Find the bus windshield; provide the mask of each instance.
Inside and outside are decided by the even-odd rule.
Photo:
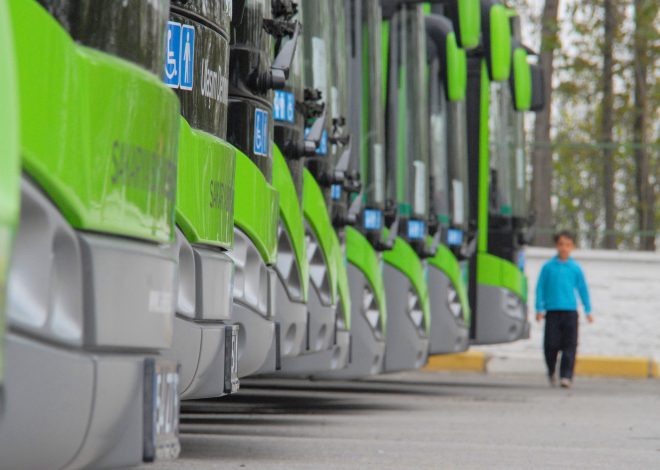
[[[465,101],[448,101],[445,94],[444,85],[440,76],[439,56],[431,59],[430,70],[429,102],[430,136],[430,192],[431,210],[443,229],[453,228],[465,231],[467,227],[469,205],[468,194],[467,118]]]
[[[513,112],[513,116],[511,120],[511,127],[509,132],[513,139],[512,146],[512,171],[514,179],[513,186],[513,199],[512,204],[513,216],[519,218],[527,218],[528,214],[528,206],[526,168],[527,163],[524,120],[525,112]]]
[[[345,121],[348,117],[349,113],[348,109],[349,105],[348,96],[348,76],[346,52],[347,52],[346,33],[346,21],[344,3],[336,1],[331,3],[333,8],[332,15],[332,39],[331,43],[332,55],[331,59],[332,65],[332,77],[333,85],[330,91],[330,99],[332,106],[333,132],[337,138],[345,135],[348,131],[348,126]],[[339,157],[345,148],[347,141],[339,145],[340,148],[335,151],[336,158]]]
[[[396,165],[389,170],[396,172],[396,194],[400,215],[406,218],[410,217],[426,221],[427,214],[427,179],[429,151],[428,114],[428,107],[422,104],[428,103],[426,46],[426,36],[422,6],[408,6],[400,9],[393,17],[392,26],[398,37],[398,53],[391,56],[397,59],[390,64],[391,72],[398,76],[398,94],[396,116]]]
[[[384,176],[384,127],[383,96],[381,79],[382,67],[382,31],[381,27],[382,15],[380,4],[377,0],[369,0],[364,2],[363,18],[363,69],[362,92],[363,105],[361,146],[361,173],[366,205],[382,207],[385,199],[384,192],[385,183]]]
[[[448,102],[448,127],[447,140],[448,152],[449,198],[450,222],[452,227],[464,230],[468,229],[469,211],[468,160],[467,139],[467,122],[466,101]]]

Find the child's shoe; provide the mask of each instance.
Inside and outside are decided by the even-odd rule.
[[[561,388],[570,388],[572,384],[572,383],[571,379],[567,378],[561,378],[560,383]]]

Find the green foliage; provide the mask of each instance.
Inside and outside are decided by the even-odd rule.
[[[635,2],[631,0],[616,0],[615,5],[616,30],[614,36],[614,144],[599,143],[602,111],[602,61],[604,12],[602,0],[562,0],[558,25],[559,48],[555,55],[555,68],[553,82],[552,142],[535,142],[532,146],[553,146],[553,206],[555,226],[550,227],[537,220],[538,231],[551,231],[558,227],[570,228],[578,232],[583,246],[596,248],[601,246],[604,236],[604,203],[602,194],[603,174],[603,149],[607,146],[613,149],[616,222],[615,229],[617,247],[634,249],[639,246],[638,205],[635,180],[636,163],[634,150],[642,145],[650,157],[650,179],[655,186],[656,236],[660,221],[660,100],[660,9],[657,0],[636,0],[642,7],[638,13],[642,21],[635,21]],[[633,125],[637,112],[634,99],[635,71],[634,67],[635,49],[644,46],[641,55],[647,69],[647,115],[646,142],[636,142]],[[517,0],[525,9],[532,3],[527,0]]]

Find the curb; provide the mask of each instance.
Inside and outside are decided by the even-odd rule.
[[[432,371],[456,371],[479,372],[487,372],[486,365],[488,358],[486,353],[479,351],[469,351],[462,353],[439,355],[434,355],[430,356],[427,364],[423,370]]]
[[[480,351],[468,351],[463,353],[429,356],[429,361],[423,370],[430,371],[478,372],[494,374],[501,373],[523,373],[534,374],[545,373],[545,367],[541,356],[496,356]],[[601,356],[578,356],[575,369],[575,376],[610,377],[637,379],[660,378],[660,364],[651,358],[643,357]]]
[[[652,359],[641,357],[619,357],[597,356],[577,356],[575,371],[576,375],[612,377],[633,378],[641,379],[658,377],[658,364]]]

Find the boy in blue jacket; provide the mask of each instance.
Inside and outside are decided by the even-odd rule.
[[[581,267],[569,256],[575,247],[575,238],[569,231],[561,231],[555,235],[554,239],[558,254],[543,266],[537,283],[536,294],[536,317],[539,322],[545,317],[544,350],[550,384],[554,387],[556,383],[555,372],[558,353],[562,352],[560,367],[560,385],[564,388],[570,388],[572,380],[576,354],[578,335],[578,322],[577,303],[575,291],[579,293],[588,322],[593,323],[589,293]]]

